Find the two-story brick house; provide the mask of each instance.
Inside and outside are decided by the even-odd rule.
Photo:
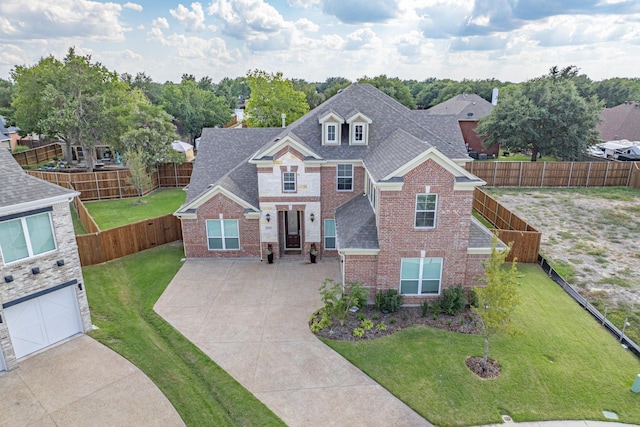
[[[78,333],[90,330],[91,322],[69,204],[78,193],[27,175],[6,149],[0,148],[0,210],[0,370],[17,368],[19,359]]]
[[[485,183],[465,170],[463,164],[470,160],[456,118],[452,116],[432,116],[408,109],[371,85],[353,84],[285,128],[251,129],[204,129],[185,204],[175,213],[182,221],[185,252],[188,258],[266,258],[267,248],[272,247],[276,258],[308,253],[313,244],[323,258],[333,257],[341,264],[343,280],[347,282],[359,281],[372,290],[397,289],[404,294],[406,303],[414,303],[426,297],[439,295],[442,289],[459,284],[471,285],[473,277],[482,272],[482,262],[490,252],[490,232],[472,217],[473,189]]]

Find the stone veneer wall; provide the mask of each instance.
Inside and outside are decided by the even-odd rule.
[[[0,304],[5,303],[74,280],[83,285],[81,290],[78,285],[73,286],[77,297],[83,331],[88,332],[91,328],[91,320],[77,247],[69,203],[63,203],[52,205],[53,209],[50,213],[52,220],[57,249],[53,252],[5,265],[4,261],[0,259]],[[18,366],[10,339],[7,323],[3,321],[0,325],[0,345],[8,371]],[[9,275],[13,276],[13,281],[6,284],[3,278]],[[32,274],[32,268],[40,268],[40,273],[36,275]],[[64,266],[57,266],[56,260],[64,260]],[[5,319],[4,313],[0,305],[0,316]]]

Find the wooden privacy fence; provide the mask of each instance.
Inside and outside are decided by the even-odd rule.
[[[101,231],[98,226],[80,199],[77,196],[74,200],[74,204],[79,218],[83,225],[87,233],[96,233]]]
[[[137,197],[137,191],[126,182],[131,175],[128,169],[119,169],[110,171],[86,172],[75,173],[40,171],[26,171],[31,175],[49,182],[69,188],[73,188],[81,193],[79,197],[84,201],[116,199],[132,197]],[[185,163],[180,165],[174,164],[159,164],[150,176],[152,183],[150,190],[145,193],[161,187],[183,187],[188,184],[193,167],[192,163]]]
[[[82,266],[97,264],[115,259],[160,245],[182,239],[182,232],[180,220],[171,214],[138,222],[113,229],[82,235],[76,237],[80,259]]]
[[[466,164],[466,169],[486,182],[488,186],[495,187],[592,187],[619,186],[640,188],[640,170],[635,162],[615,162],[611,161],[603,162],[486,162],[474,161]]]
[[[33,149],[13,154],[14,159],[22,166],[32,165],[51,160],[55,157],[61,158],[63,155],[62,147],[58,143],[53,143]]]
[[[508,243],[513,242],[513,246],[507,260],[510,261],[516,258],[519,263],[537,263],[541,240],[541,233],[531,226],[518,216],[506,208],[493,198],[481,190],[476,188],[474,192],[473,208],[479,213],[488,221],[496,227],[497,234],[501,241]]]

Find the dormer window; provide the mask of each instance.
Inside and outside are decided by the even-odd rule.
[[[320,117],[319,122],[322,126],[322,145],[340,145],[341,137],[341,126],[345,119],[333,111],[329,111],[324,115]]]
[[[364,115],[358,112],[352,114],[350,118],[346,120],[349,125],[350,132],[349,145],[368,145],[369,124],[373,121]]]

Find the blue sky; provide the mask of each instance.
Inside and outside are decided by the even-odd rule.
[[[545,74],[551,66],[575,65],[594,80],[615,77],[640,77],[640,0],[218,0],[186,3],[157,0],[118,1],[56,0],[1,0],[0,5],[0,78],[8,79],[14,65],[33,65],[43,56],[53,55],[61,59],[72,45],[79,54],[88,54],[111,70],[134,74],[144,71],[156,81],[178,81],[183,73],[211,77],[215,83],[222,78],[244,76],[248,70],[282,71],[286,77],[317,81],[339,76],[354,80],[360,77],[384,74],[393,77],[422,80],[429,77],[460,79],[496,78],[516,82]]]

